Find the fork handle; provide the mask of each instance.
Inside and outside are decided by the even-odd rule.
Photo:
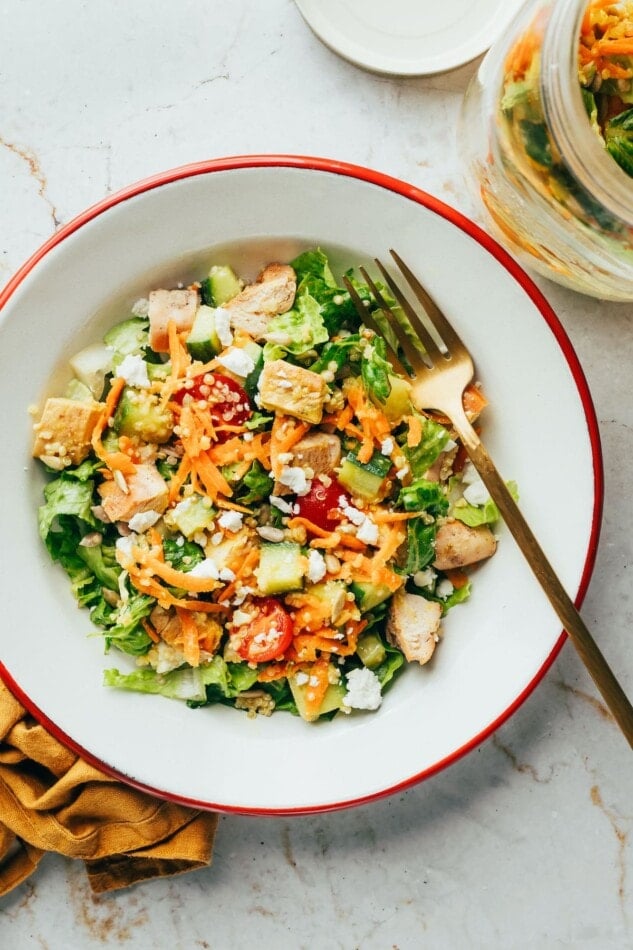
[[[616,722],[633,749],[633,708],[627,697],[544,553],[477,434],[470,424],[460,406],[452,414],[452,421],[473,464],[497,506],[505,522],[545,593]]]

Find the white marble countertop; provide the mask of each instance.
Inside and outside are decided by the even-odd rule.
[[[566,647],[540,686],[508,722],[482,746],[444,772],[404,794],[350,811],[296,819],[222,818],[212,868],[100,898],[91,895],[82,865],[48,855],[32,878],[0,903],[0,944],[10,950],[113,947],[230,948],[250,945],[283,948],[534,948],[567,947],[600,950],[633,946],[633,759],[571,647]],[[58,226],[111,191],[166,168],[211,157],[258,152],[290,152],[343,159],[401,177],[469,213],[452,135],[462,96],[474,66],[433,78],[404,80],[372,76],[337,58],[312,35],[291,0],[174,3],[13,0],[0,6],[0,285]],[[627,367],[633,362],[631,307],[599,303],[538,280],[569,334],[584,367],[600,421],[606,476],[604,523],[596,567],[583,610],[629,694],[633,693],[631,580],[633,521],[629,485],[633,443],[633,392]]]

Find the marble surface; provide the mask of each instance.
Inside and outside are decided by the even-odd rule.
[[[50,855],[26,884],[0,902],[0,944],[12,950],[91,950],[102,947],[230,948],[251,945],[284,948],[559,948],[633,948],[633,759],[571,647],[566,647],[538,689],[495,735],[456,765],[406,793],[351,811],[291,820],[230,817],[221,819],[213,867],[180,878],[144,884],[109,897],[92,897],[82,866]],[[366,165],[405,179],[469,213],[454,138],[455,121],[473,65],[442,76],[405,80],[372,76],[337,58],[312,35],[291,0],[172,3],[17,0],[0,4],[0,285],[61,224],[109,192],[168,167],[215,156],[257,152],[288,152],[332,157]],[[631,307],[588,300],[541,279],[537,281],[560,317],[583,363],[600,421],[606,477],[604,520],[597,564],[583,610],[629,694],[633,693],[631,626],[632,516],[629,483],[633,443],[633,398],[629,369],[633,356]]]

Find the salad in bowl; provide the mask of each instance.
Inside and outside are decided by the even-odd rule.
[[[37,418],[33,453],[50,473],[39,514],[39,533],[50,554],[68,574],[74,594],[109,649],[129,657],[105,672],[105,686],[161,695],[197,706],[221,702],[255,715],[287,710],[310,722],[357,710],[375,711],[406,662],[427,663],[441,638],[445,613],[470,596],[469,568],[494,555],[496,508],[469,462],[447,419],[412,406],[409,381],[393,372],[383,341],[361,323],[349,295],[332,273],[326,254],[318,248],[306,251],[288,263],[270,262],[250,284],[221,261],[214,263],[205,279],[183,286],[153,289],[99,341],[70,359],[73,376],[62,395],[49,398]],[[479,387],[472,385],[463,400],[471,420],[477,418],[487,403]],[[368,287],[349,274],[359,295],[378,323],[382,317]]]

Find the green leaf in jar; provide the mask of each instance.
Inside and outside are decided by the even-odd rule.
[[[539,165],[549,169],[552,165],[552,159],[551,148],[547,130],[544,124],[540,122],[534,122],[526,120],[519,121],[519,127],[524,147],[528,156]]]
[[[607,122],[604,135],[607,149],[618,164],[628,175],[633,176],[633,108],[627,110],[612,118]]]

